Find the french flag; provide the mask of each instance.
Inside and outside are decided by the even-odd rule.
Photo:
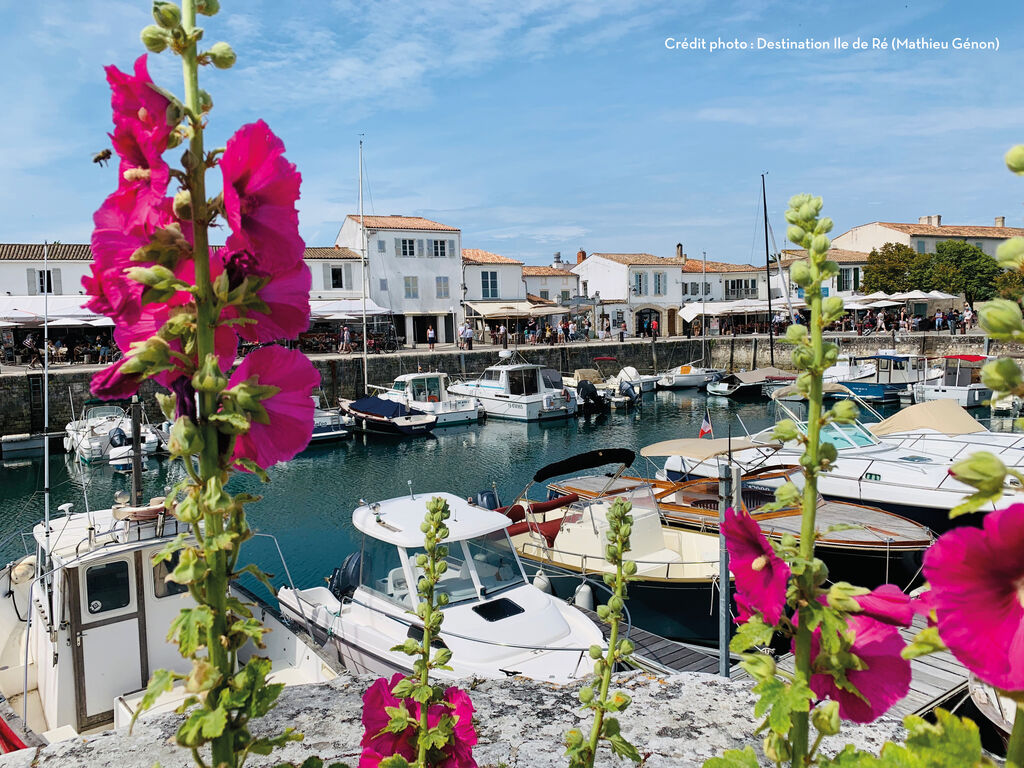
[[[699,430],[698,438],[703,438],[709,435],[714,438],[712,425],[709,410],[706,406],[705,410],[705,414]]]

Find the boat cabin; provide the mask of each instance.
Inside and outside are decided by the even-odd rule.
[[[403,401],[414,403],[440,402],[448,399],[446,384],[447,374],[443,372],[432,372],[428,373],[404,374],[397,377],[386,393],[399,395]]]

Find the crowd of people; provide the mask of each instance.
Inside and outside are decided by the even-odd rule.
[[[49,339],[45,346],[46,355],[51,363],[93,362],[102,363],[109,363],[120,357],[120,353],[108,335],[99,334],[94,337],[82,337],[77,339],[65,338]],[[44,366],[44,347],[42,334],[36,331],[29,331],[21,341],[19,353],[17,346],[8,346],[4,348],[4,362],[13,363],[18,355],[27,360],[30,369]]]

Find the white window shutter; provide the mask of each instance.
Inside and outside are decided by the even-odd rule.
[[[59,268],[51,270],[52,280],[52,291],[54,294],[61,295],[62,291],[61,270]]]
[[[330,290],[332,287],[332,274],[331,267],[330,263],[323,263],[323,284],[324,290]]]
[[[426,239],[426,258],[434,258],[434,239]]]
[[[402,243],[401,238],[394,238],[395,248],[395,256],[400,257],[404,255],[402,251]]]
[[[350,290],[354,287],[352,273],[352,266],[349,262],[344,265],[343,277],[344,275],[344,288]]]
[[[422,258],[424,255],[424,239],[417,239],[416,244],[416,256]]]
[[[38,295],[38,281],[37,270],[28,267],[27,272],[27,291],[28,295]]]
[[[447,240],[448,244],[447,247],[448,251],[447,255],[449,258],[453,258],[456,256],[455,241],[453,240]]]

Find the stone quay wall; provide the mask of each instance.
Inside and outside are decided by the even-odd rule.
[[[578,368],[595,368],[594,357],[614,357],[616,362],[600,362],[601,370],[612,376],[621,366],[632,365],[642,372],[662,370],[701,358],[700,339],[671,338],[657,340],[629,339],[624,342],[579,342],[558,346],[520,346],[517,351],[528,360],[568,373]],[[392,354],[370,355],[366,363],[369,383],[386,386],[399,374],[441,369],[454,377],[474,375],[498,361],[498,346],[477,344],[472,352],[447,348],[430,353],[424,345]],[[0,436],[44,431],[42,370],[6,366],[0,372]],[[843,335],[835,338],[843,351],[852,355],[871,355],[885,348],[931,356],[984,353],[986,338],[980,334],[952,336],[940,333],[898,334],[894,344],[892,334],[874,334],[862,337]],[[49,382],[49,432],[62,432],[74,413],[80,414],[84,401],[90,397],[89,381],[100,366],[76,365],[51,366]],[[709,337],[706,347],[707,361],[730,371],[770,365],[771,349],[767,335],[731,337]],[[326,354],[310,356],[322,376],[322,391],[332,405],[339,397],[354,398],[362,394],[363,360],[361,355]],[[150,421],[162,421],[153,396],[161,387],[146,381],[139,390]],[[774,347],[775,366],[786,370],[791,364],[789,346],[776,340]],[[992,354],[1024,355],[1024,345],[992,343]]]

